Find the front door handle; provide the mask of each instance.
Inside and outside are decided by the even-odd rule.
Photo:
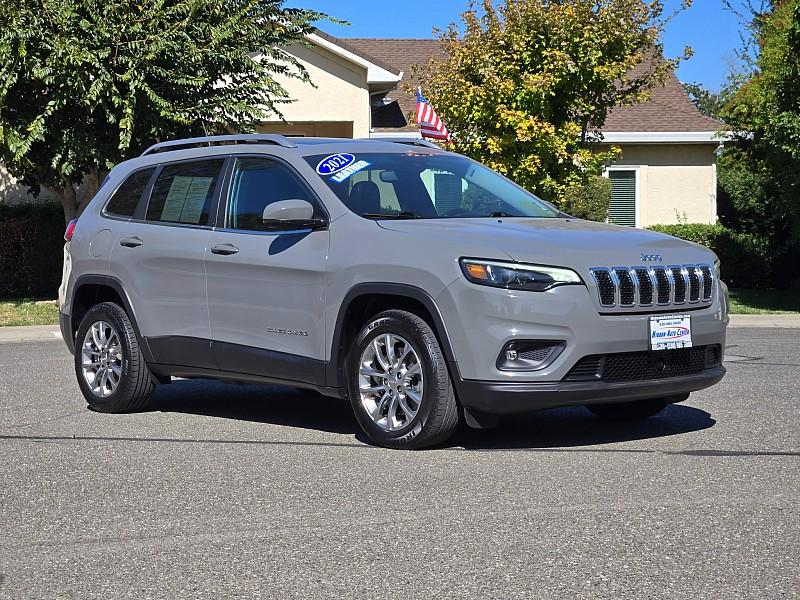
[[[211,249],[212,254],[224,255],[230,255],[238,253],[239,251],[238,247],[237,247],[232,244],[225,243],[225,244],[214,245]]]
[[[137,237],[130,237],[128,238],[124,238],[119,241],[120,245],[124,247],[134,248],[143,245],[143,240]]]

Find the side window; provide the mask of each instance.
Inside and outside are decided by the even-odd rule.
[[[318,206],[312,195],[289,168],[273,159],[244,157],[236,160],[227,210],[227,227],[232,229],[253,230],[265,230],[262,219],[265,207],[275,202],[292,199],[306,200],[315,206],[314,217],[321,216]]]
[[[207,225],[215,189],[224,163],[224,159],[213,159],[209,160],[195,161],[165,166],[161,171],[154,185],[147,211],[147,220],[198,225]]]
[[[132,217],[156,167],[146,169],[137,171],[128,176],[128,177],[112,195],[105,208],[105,212],[111,215],[125,217]]]

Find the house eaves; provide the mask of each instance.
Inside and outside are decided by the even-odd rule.
[[[602,131],[602,143],[634,144],[721,144],[729,137],[728,133],[713,131],[677,131],[673,132],[667,131]]]
[[[367,84],[396,84],[403,79],[403,72],[390,65],[379,60],[335,37],[318,30],[306,36],[309,41],[348,61],[363,67],[367,69]]]

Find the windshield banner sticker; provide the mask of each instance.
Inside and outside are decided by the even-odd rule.
[[[337,183],[341,183],[357,172],[371,165],[371,163],[361,160],[342,169],[330,178],[333,181]]]
[[[327,156],[319,162],[316,168],[316,172],[320,175],[325,176],[334,174],[355,162],[355,157],[353,154],[345,153],[340,153]]]

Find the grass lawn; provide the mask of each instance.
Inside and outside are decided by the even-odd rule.
[[[26,299],[18,300],[0,300],[0,327],[5,326],[34,325],[51,325],[58,324],[58,309],[55,303],[41,304],[37,304],[34,300]]]
[[[800,314],[800,287],[796,285],[792,288],[787,290],[730,290],[730,314]]]

